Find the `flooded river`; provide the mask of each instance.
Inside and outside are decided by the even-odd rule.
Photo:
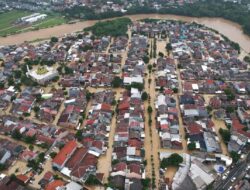
[[[181,16],[171,15],[149,14],[142,14],[138,15],[129,15],[124,17],[130,17],[133,21],[146,18],[166,19],[175,20],[180,20],[190,22],[194,21],[198,23],[214,29],[218,31],[226,36],[233,41],[238,42],[243,50],[250,53],[250,37],[244,34],[240,26],[233,22],[220,18],[205,18],[207,17],[200,18]],[[23,43],[25,41],[33,41],[37,39],[46,39],[55,36],[61,37],[61,36],[75,32],[80,31],[87,27],[91,26],[99,21],[93,20],[91,21],[85,21],[79,22],[72,24],[65,24],[53,27],[53,28],[42,29],[37,31],[32,31],[24,33],[14,35],[6,37],[0,37],[0,45],[4,45],[17,44]]]

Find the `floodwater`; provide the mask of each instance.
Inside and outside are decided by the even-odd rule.
[[[189,22],[196,22],[218,31],[233,41],[238,42],[244,51],[250,52],[250,37],[244,34],[242,30],[241,26],[233,22],[220,18],[210,18],[204,17],[200,18],[172,15],[166,14],[162,15],[158,14],[141,14],[139,15],[129,15],[123,17],[129,17],[133,21],[147,18],[164,19],[175,20],[179,20]],[[0,37],[0,45],[4,45],[17,44],[23,43],[25,41],[33,41],[39,39],[46,39],[51,37],[56,36],[60,37],[74,32],[80,31],[87,27],[91,26],[100,20],[93,20],[91,21],[83,21],[72,24],[65,24],[57,26],[51,28],[43,29],[36,31],[32,31],[24,33],[14,35],[6,37]]]

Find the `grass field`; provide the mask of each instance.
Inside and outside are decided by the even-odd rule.
[[[24,16],[26,16],[32,13],[25,11],[14,10],[6,13],[4,13],[0,14],[0,31],[1,31],[8,28],[13,26],[14,22],[18,20],[18,18],[20,18]]]
[[[54,15],[56,14],[50,15],[43,20],[36,22],[31,25],[17,25],[16,22],[19,18],[32,14],[31,12],[18,10],[14,10],[12,11],[0,14],[0,36],[6,36],[18,33],[25,32],[33,30],[39,30],[39,29],[51,27],[62,24],[67,22],[67,20],[60,15]]]

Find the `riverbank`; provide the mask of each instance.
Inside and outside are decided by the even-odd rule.
[[[243,31],[240,25],[231,21],[220,18],[211,18],[205,17],[201,18],[182,16],[165,14],[140,14],[138,15],[134,15],[122,16],[130,18],[133,21],[139,20],[147,18],[157,19],[178,20],[189,22],[195,22],[218,31],[220,33],[227,37],[231,40],[238,43],[245,52],[250,52],[250,37],[243,33]],[[95,23],[104,20],[91,20],[89,21],[82,21],[71,24],[64,24],[60,25],[50,28],[42,29],[35,31],[31,31],[10,36],[4,37],[0,37],[0,45],[7,45],[20,44],[26,41],[33,41],[39,39],[47,39],[53,36],[61,37],[67,34],[70,34],[76,32],[81,31],[85,28],[94,25]],[[112,20],[110,19],[103,19],[106,20]],[[111,18],[114,19],[116,18]]]

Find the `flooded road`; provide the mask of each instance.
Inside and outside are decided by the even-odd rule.
[[[189,22],[196,22],[204,25],[208,27],[216,30],[222,34],[226,36],[233,41],[239,43],[243,50],[250,53],[250,37],[244,34],[242,30],[241,26],[233,22],[220,18],[209,18],[205,17],[199,18],[173,15],[163,14],[165,15],[157,14],[141,14],[139,15],[129,15],[123,17],[129,17],[133,21],[148,18],[162,19],[175,20],[179,20]],[[72,24],[65,24],[57,26],[50,28],[27,32],[14,35],[6,37],[0,37],[0,45],[20,44],[26,41],[33,41],[39,39],[47,39],[53,36],[57,36],[59,37],[75,32],[80,31],[87,27],[91,26],[100,20],[92,20],[90,21],[83,21]]]

